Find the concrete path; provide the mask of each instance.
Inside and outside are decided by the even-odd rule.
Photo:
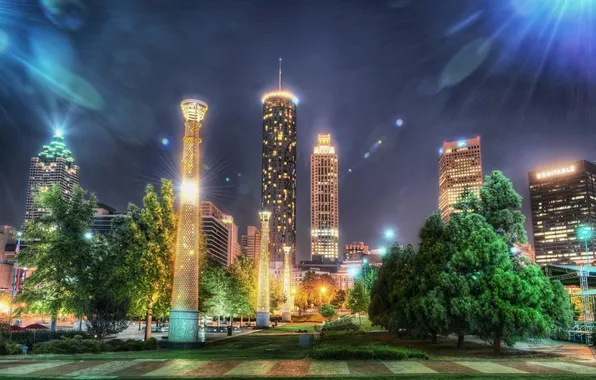
[[[207,378],[220,377],[282,376],[293,377],[362,375],[423,374],[431,377],[442,374],[481,374],[504,375],[544,374],[561,375],[587,375],[596,376],[596,361],[423,361],[318,361],[296,360],[222,361],[188,360],[183,359],[167,360],[159,360],[139,359],[137,360],[60,360],[36,361],[0,360],[0,378],[12,378],[16,375],[40,376],[92,377],[126,378],[128,376],[141,376],[149,378],[180,377],[203,377]]]

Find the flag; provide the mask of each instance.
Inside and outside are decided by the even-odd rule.
[[[18,240],[15,250],[15,255],[19,253],[20,251],[20,240]]]

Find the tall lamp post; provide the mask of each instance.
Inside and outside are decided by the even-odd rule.
[[[200,231],[200,204],[199,187],[200,165],[200,129],[209,106],[200,100],[188,99],[181,102],[181,109],[185,120],[184,125],[185,129],[183,141],[182,168],[182,186],[180,198],[179,217],[176,239],[172,299],[168,340],[168,346],[181,348],[204,347],[204,342],[199,341],[199,285]]]
[[[259,258],[258,269],[257,307],[256,316],[256,328],[270,328],[270,301],[269,278],[269,223],[271,215],[271,211],[261,211],[259,213],[261,224],[261,250]]]
[[[291,246],[283,245],[284,255],[283,280],[283,290],[286,300],[283,307],[282,320],[284,322],[291,322],[291,309],[290,290],[291,282],[290,255],[292,248]]]
[[[592,336],[592,324],[594,320],[594,316],[592,308],[591,299],[590,295],[588,293],[589,288],[588,283],[588,278],[590,274],[590,258],[589,254],[588,241],[592,236],[592,230],[590,226],[584,226],[579,229],[577,235],[580,239],[584,240],[586,257],[586,264],[580,267],[580,283],[583,307],[584,321],[584,331],[586,338],[586,343],[591,344]]]

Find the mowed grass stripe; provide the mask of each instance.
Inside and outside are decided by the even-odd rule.
[[[543,366],[559,370],[567,371],[572,373],[579,374],[596,374],[596,368],[568,362],[528,362],[529,364]]]
[[[30,373],[60,366],[72,363],[71,361],[48,361],[44,362],[39,362],[34,364],[20,365],[15,367],[0,369],[0,375],[25,375]]]
[[[199,369],[209,362],[208,361],[204,361],[181,359],[172,360],[164,366],[160,368],[144,374],[143,376],[150,377],[160,377],[181,376],[190,371]]]
[[[110,361],[106,363],[82,369],[69,373],[68,376],[98,376],[109,375],[135,365],[139,363],[132,361],[126,361],[123,360],[119,361]]]
[[[262,376],[267,374],[275,365],[277,361],[246,361],[226,372],[225,376]]]
[[[426,366],[423,364],[418,362],[396,361],[384,361],[383,363],[392,373],[397,374],[411,374],[436,373],[438,372]]]
[[[470,368],[486,374],[525,374],[529,372],[520,370],[510,367],[491,362],[482,361],[472,362],[457,361],[456,363]]]
[[[316,361],[312,362],[308,373],[310,376],[321,375],[349,375],[350,373],[349,368],[346,362],[340,361]]]

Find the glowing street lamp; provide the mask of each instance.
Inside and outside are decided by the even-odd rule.
[[[321,287],[320,289],[319,298],[319,305],[323,304],[322,303],[322,295],[326,292],[326,288],[325,287]]]
[[[592,235],[592,230],[590,226],[583,226],[578,230],[577,234],[578,238],[583,239],[585,244],[586,260],[586,265],[590,265],[589,253],[588,244],[588,240],[591,239]]]
[[[381,255],[385,255],[387,253],[387,249],[384,247],[380,247],[379,250],[379,254]]]
[[[87,240],[89,240],[93,239],[93,233],[88,231],[84,233],[84,238]]]
[[[395,231],[393,229],[387,228],[384,232],[384,237],[388,240],[390,240],[394,238],[395,236]]]

